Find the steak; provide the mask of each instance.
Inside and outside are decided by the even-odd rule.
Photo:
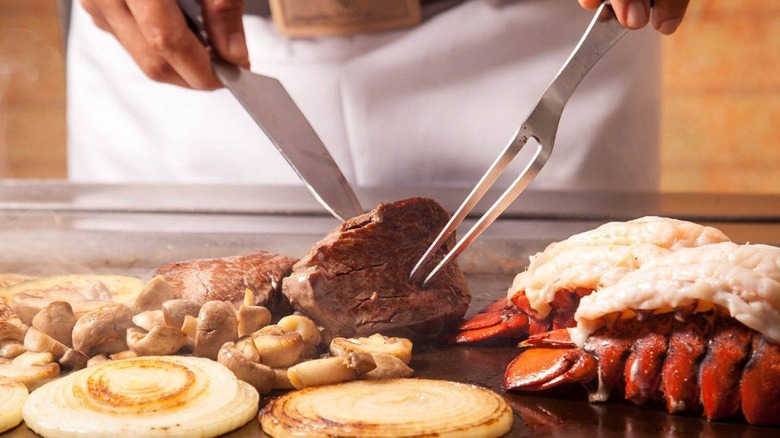
[[[277,312],[281,314],[289,313],[291,306],[281,293],[282,278],[290,274],[296,260],[285,256],[261,251],[252,254],[225,258],[193,260],[173,263],[161,266],[156,270],[155,275],[160,275],[172,286],[178,298],[185,298],[200,304],[213,300],[228,301],[238,305],[243,302],[245,289],[250,289],[254,294],[255,304],[267,307],[272,313]]]
[[[292,275],[284,279],[282,291],[295,308],[340,337],[365,336],[376,333],[391,336],[401,336],[419,340],[436,338],[461,320],[468,307],[471,296],[464,276],[456,262],[450,264],[424,288],[420,286],[420,279],[411,282],[408,277],[414,265],[449,219],[448,213],[432,199],[414,198],[387,204],[381,204],[374,210],[346,221],[315,245],[304,258],[294,265]],[[436,264],[456,242],[453,234],[434,257]]]

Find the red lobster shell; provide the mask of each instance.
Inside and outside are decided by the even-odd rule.
[[[518,337],[531,333],[531,337],[521,345],[530,346],[507,367],[504,384],[508,390],[540,391],[576,381],[589,387],[592,401],[605,401],[614,389],[622,390],[626,398],[640,404],[652,399],[665,399],[668,412],[702,411],[708,419],[728,418],[741,412],[749,423],[780,425],[780,248],[764,245],[736,245],[718,230],[690,223],[660,218],[643,218],[635,221],[609,224],[549,246],[532,259],[528,270],[516,276],[509,298],[462,324],[456,342],[469,342],[497,337]],[[571,331],[561,329],[577,326]]]
[[[532,336],[521,345],[535,347],[525,351],[509,365],[505,377],[505,388],[519,390],[545,390],[564,383],[579,382],[589,387],[592,401],[604,401],[614,389],[623,389],[626,398],[640,404],[654,398],[665,398],[668,412],[697,411],[701,408],[708,419],[729,418],[741,411],[748,423],[780,425],[780,256],[780,248],[767,245],[741,245],[725,242],[687,249],[650,261],[613,284],[583,298],[575,314],[577,329],[553,331]]]
[[[605,401],[614,390],[622,390],[625,398],[641,404],[651,399],[664,398],[669,413],[701,410],[708,419],[726,419],[741,412],[749,424],[780,425],[780,345],[724,315],[709,312],[686,315],[672,313],[620,320],[610,327],[601,329],[589,337],[581,349],[570,340],[566,329],[532,336],[521,345],[532,347],[519,355],[507,368],[504,384],[507,390],[539,391],[570,383],[582,383],[589,389],[591,401]]]

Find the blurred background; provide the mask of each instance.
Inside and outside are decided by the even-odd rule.
[[[681,28],[673,35],[663,38],[663,96],[661,132],[662,192],[780,193],[780,1],[692,0]],[[66,144],[64,58],[56,0],[0,0],[0,178],[66,178]]]

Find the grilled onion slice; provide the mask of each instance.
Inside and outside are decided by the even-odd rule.
[[[79,371],[43,386],[31,394],[23,409],[23,415],[28,427],[43,437],[71,437],[96,435],[118,437],[156,436],[177,437],[213,437],[229,432],[250,421],[257,412],[259,397],[255,389],[238,379],[225,367],[208,359],[176,356],[149,356],[109,362]]]
[[[28,396],[28,389],[21,383],[12,379],[0,376],[0,433],[4,432],[18,425],[22,420],[22,406]]]
[[[513,413],[503,397],[489,390],[475,386],[446,381],[415,379],[392,379],[376,381],[355,381],[336,385],[313,387],[291,392],[275,400],[264,409],[260,417],[263,430],[276,438],[307,436],[312,437],[398,437],[421,436],[458,437],[496,437],[504,435],[511,429]]]

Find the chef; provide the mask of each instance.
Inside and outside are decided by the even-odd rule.
[[[324,0],[316,2],[293,0],[231,0],[201,0],[212,44],[223,58],[254,71],[280,79],[327,146],[350,182],[356,186],[473,187],[513,134],[575,46],[593,16],[571,0]],[[222,88],[210,69],[209,55],[188,28],[174,0],[82,0],[73,5],[68,54],[68,142],[70,179],[91,182],[158,182],[298,185],[300,180],[229,92]],[[624,27],[643,30],[628,33],[594,68],[575,93],[564,112],[553,155],[532,187],[550,189],[602,190],[656,190],[659,177],[659,40],[649,25],[666,34],[676,31],[688,0],[656,0],[652,12],[648,0],[612,0],[617,16]],[[599,0],[579,0],[588,10],[598,6]],[[508,185],[519,169],[498,184]]]

